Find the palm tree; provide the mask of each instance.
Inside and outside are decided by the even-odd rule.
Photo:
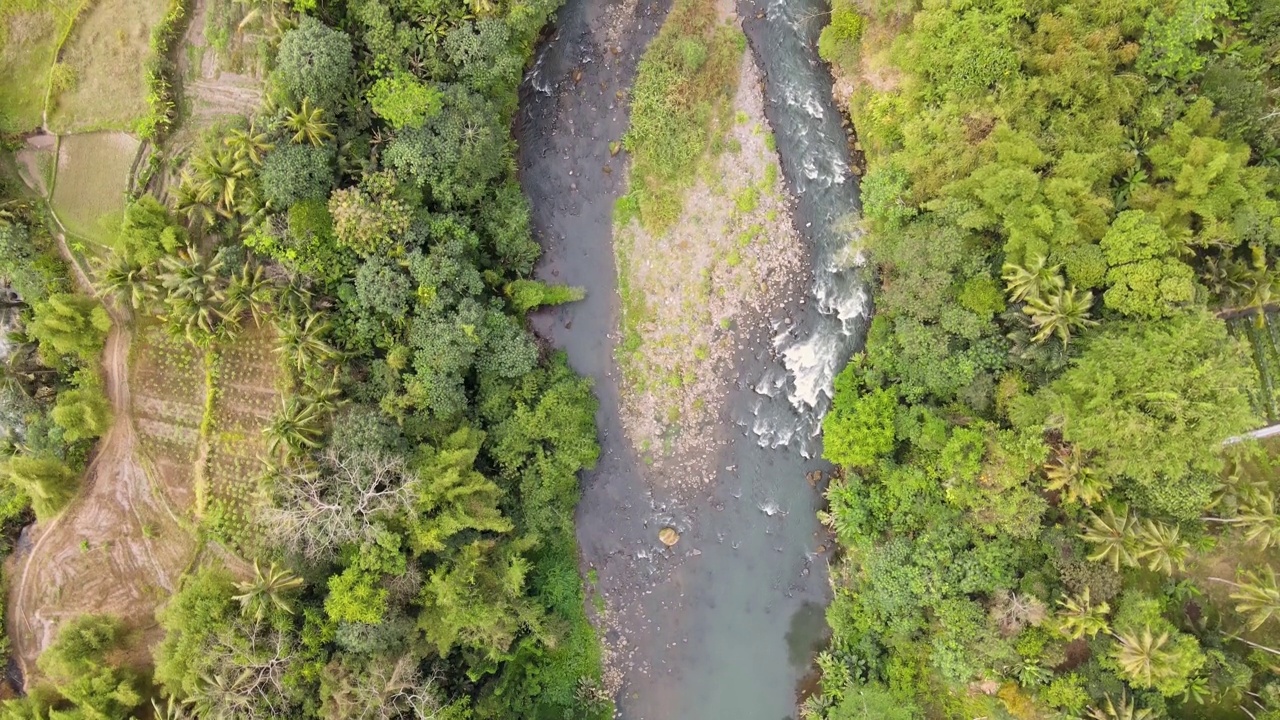
[[[1139,521],[1129,514],[1127,506],[1121,505],[1119,515],[1114,506],[1107,506],[1101,516],[1092,513],[1088,529],[1082,535],[1083,539],[1097,546],[1097,550],[1088,557],[1091,561],[1109,560],[1117,572],[1122,564],[1132,566],[1137,565],[1135,547],[1140,529]]]
[[[1237,601],[1236,611],[1247,617],[1250,630],[1256,630],[1272,618],[1280,619],[1280,589],[1274,569],[1267,565],[1255,571],[1240,571],[1241,582],[1234,582],[1215,577],[1208,578],[1231,586],[1235,589],[1229,597]]]
[[[1033,324],[1038,330],[1032,341],[1041,342],[1055,335],[1061,339],[1064,347],[1068,344],[1073,330],[1085,328],[1099,324],[1096,320],[1091,319],[1089,315],[1093,300],[1093,292],[1076,290],[1074,286],[1069,288],[1056,288],[1050,289],[1035,297],[1028,298],[1023,312],[1030,316]]]
[[[1073,640],[1086,636],[1092,637],[1101,632],[1109,632],[1109,624],[1106,617],[1111,610],[1107,602],[1092,603],[1089,588],[1086,586],[1080,596],[1065,596],[1058,601],[1060,610],[1057,616],[1058,628]]]
[[[251,124],[248,129],[232,129],[223,140],[224,145],[232,151],[234,158],[238,161],[246,160],[256,167],[261,165],[265,154],[275,147],[269,140],[269,135],[258,131],[255,124]]]
[[[1048,481],[1046,488],[1061,492],[1061,497],[1068,503],[1080,502],[1087,506],[1091,506],[1095,503],[1101,501],[1105,493],[1110,490],[1112,484],[1086,464],[1084,454],[1075,446],[1068,446],[1058,450],[1053,460],[1044,467]]]
[[[311,313],[302,322],[293,314],[285,314],[277,325],[278,340],[276,350],[288,367],[304,375],[310,370],[338,356],[338,351],[323,339],[330,327],[320,313]]]
[[[295,133],[291,141],[296,144],[307,142],[315,146],[320,146],[327,140],[333,138],[333,134],[328,123],[324,121],[324,109],[311,106],[309,98],[304,98],[299,108],[288,111],[284,123],[287,128]]]
[[[1112,654],[1123,675],[1141,687],[1153,687],[1165,680],[1175,677],[1178,673],[1179,649],[1172,645],[1170,633],[1166,631],[1156,635],[1152,633],[1149,626],[1145,626],[1140,634],[1125,633],[1114,636],[1118,643]]]
[[[233,276],[226,287],[223,308],[223,314],[229,319],[238,321],[247,316],[251,318],[256,326],[262,327],[268,312],[272,309],[275,297],[274,285],[266,278],[263,266],[247,262],[242,267],[239,273]]]
[[[302,395],[304,402],[315,406],[320,413],[329,414],[336,410],[343,403],[339,375],[339,368],[335,367],[332,374],[323,382],[308,382],[305,391]]]
[[[1168,575],[1172,575],[1174,568],[1181,570],[1185,568],[1185,562],[1191,551],[1191,543],[1180,537],[1180,527],[1151,520],[1147,520],[1138,534],[1139,549],[1135,556],[1140,559],[1146,559],[1148,569]]]
[[[237,208],[238,192],[242,186],[242,182],[252,174],[253,168],[249,160],[238,160],[230,150],[216,150],[209,154],[196,156],[193,160],[197,185],[204,197],[215,199],[219,213],[228,218],[232,217]]]
[[[155,295],[155,287],[148,268],[133,260],[113,254],[111,258],[100,266],[99,273],[100,293],[112,297],[117,304],[139,310]]]
[[[1234,522],[1241,527],[1245,541],[1256,544],[1263,550],[1280,544],[1280,518],[1276,513],[1276,498],[1274,492],[1268,492],[1260,493],[1248,499],[1242,505]]]
[[[189,171],[184,171],[173,196],[174,209],[187,218],[188,224],[194,227],[211,225],[215,222],[218,215],[217,201],[213,196],[211,187],[205,187],[198,183]]]
[[[1128,696],[1122,693],[1118,706],[1109,694],[1105,698],[1105,706],[1089,708],[1090,717],[1094,720],[1154,720],[1154,713],[1149,709],[1137,709]]]
[[[1011,263],[1005,263],[1002,268],[1002,278],[1005,282],[1010,295],[1010,300],[1015,303],[1038,297],[1045,291],[1060,286],[1062,282],[1059,272],[1061,265],[1046,267],[1047,257],[1037,254],[1025,267]]]
[[[156,720],[187,720],[192,717],[187,711],[183,705],[172,696],[168,696],[162,703],[158,698],[153,698],[151,701],[153,712],[152,717]]]
[[[265,431],[268,441],[268,455],[288,458],[303,450],[320,448],[320,440],[324,433],[323,426],[323,415],[317,407],[295,396],[286,401],[282,397],[282,409]]]
[[[219,275],[223,262],[220,255],[210,259],[204,258],[194,246],[189,246],[174,255],[164,257],[161,261],[160,283],[165,292],[166,318],[172,333],[185,337],[194,344],[202,345],[213,336],[222,318],[223,291]]]
[[[235,583],[240,593],[232,597],[241,604],[242,612],[246,614],[252,613],[258,622],[264,619],[268,608],[273,606],[286,613],[292,614],[293,610],[285,595],[302,587],[303,580],[288,570],[277,566],[274,561],[265,573],[262,569],[259,562],[256,558],[254,564],[254,580]]]

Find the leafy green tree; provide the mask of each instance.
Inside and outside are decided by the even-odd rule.
[[[322,107],[334,107],[352,85],[354,65],[352,43],[347,33],[328,27],[312,16],[304,15],[296,28],[284,34],[279,45],[275,78],[282,88],[296,101],[309,100]]]
[[[72,443],[101,436],[109,429],[113,418],[111,405],[102,387],[100,379],[92,371],[86,370],[76,374],[76,387],[59,393],[51,413],[51,417],[54,423],[63,430],[65,440]]]
[[[452,538],[463,532],[506,533],[515,529],[512,521],[504,515],[498,506],[504,494],[500,486],[474,468],[485,436],[480,431],[464,427],[451,434],[437,450],[429,450],[417,470],[421,480],[418,486],[418,515],[411,524],[410,543],[416,553],[439,553],[446,549]]]
[[[43,522],[53,518],[72,498],[78,490],[79,475],[58,458],[20,456],[9,457],[4,466],[9,481],[30,499],[38,520]]]
[[[174,220],[167,207],[150,194],[143,194],[135,200],[127,204],[116,243],[117,254],[125,262],[142,266],[148,266],[167,254],[175,251],[187,244],[186,233]]]
[[[379,178],[367,177],[361,188],[346,188],[333,191],[328,203],[328,209],[333,221],[333,230],[339,245],[352,250],[363,257],[378,254],[388,254],[392,252],[399,237],[408,230],[412,219],[412,214],[407,204],[393,195],[396,180],[393,173],[379,173]]]
[[[507,135],[492,107],[481,97],[459,86],[447,86],[444,91],[444,110],[430,119],[420,128],[408,128],[400,133],[383,154],[385,163],[418,187],[428,191],[433,204],[444,209],[455,209],[477,204],[484,196],[493,182],[506,170],[508,155]]]
[[[379,78],[368,91],[368,99],[373,112],[384,119],[395,129],[418,128],[442,110],[442,96],[438,89],[422,84],[412,74],[405,72],[397,72],[388,77]]]
[[[306,200],[323,200],[328,197],[333,181],[333,155],[330,149],[307,144],[288,144],[267,153],[263,160],[260,175],[263,196],[269,205],[275,208],[285,209]]]
[[[824,456],[836,464],[846,467],[865,467],[874,465],[878,460],[892,452],[895,438],[893,419],[898,406],[894,391],[880,388],[865,390],[860,388],[857,363],[852,363],[835,378],[835,398],[830,410],[823,420]]]
[[[558,305],[581,300],[586,296],[583,288],[557,284],[547,284],[540,281],[528,279],[519,279],[507,284],[504,290],[518,313],[524,313],[538,307]]]
[[[87,364],[95,362],[102,351],[107,333],[111,326],[111,321],[106,311],[97,300],[80,295],[60,293],[51,295],[44,301],[36,304],[33,308],[32,318],[27,327],[28,335],[38,342],[41,356],[46,365],[57,367],[61,365],[61,358],[70,357],[81,363]]]
[[[1164,321],[1135,324],[1114,323],[1089,340],[1079,358],[1066,372],[1032,398],[1015,400],[1012,414],[1016,422],[1029,426],[1044,423],[1062,432],[1064,439],[1090,454],[1092,465],[1108,479],[1127,479],[1142,488],[1143,504],[1156,512],[1186,518],[1196,516],[1208,504],[1212,483],[1204,479],[1219,474],[1224,464],[1217,447],[1225,439],[1258,425],[1244,390],[1252,381],[1253,371],[1221,321],[1205,313],[1189,313]]]
[[[65,700],[56,705],[71,705],[74,715],[62,709],[51,710],[50,717],[71,717],[100,718],[104,720],[125,720],[134,717],[133,711],[142,706],[144,699],[142,684],[136,673],[109,664],[109,656],[120,647],[124,639],[123,625],[119,620],[108,616],[82,615],[64,625],[51,645],[37,660],[38,667],[53,681],[59,695]]]
[[[1109,287],[1103,295],[1107,307],[1125,315],[1154,319],[1171,316],[1195,298],[1195,271],[1177,258],[1179,243],[1165,232],[1158,219],[1141,210],[1130,210],[1119,214],[1101,242],[1109,268],[1105,279]]]
[[[1204,67],[1205,57],[1196,47],[1199,43],[1214,36],[1215,18],[1229,14],[1231,7],[1227,0],[1180,0],[1173,4],[1172,16],[1157,7],[1147,18],[1142,50],[1138,58],[1138,69],[1149,75],[1154,75],[1183,81]]]

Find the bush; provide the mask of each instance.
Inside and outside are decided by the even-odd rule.
[[[864,19],[852,5],[851,0],[837,0],[832,4],[831,19],[827,26],[823,29],[819,38],[818,51],[821,58],[845,72],[851,71],[858,58],[859,45],[865,25]]]
[[[306,201],[323,200],[327,197],[332,186],[334,169],[332,149],[305,144],[285,144],[268,153],[263,160],[260,177],[263,194],[270,206],[280,209],[290,208],[296,204]]]
[[[277,59],[276,80],[294,102],[308,99],[317,107],[328,110],[331,116],[335,114],[341,99],[352,83],[354,65],[351,39],[340,30],[330,28],[311,16],[303,16],[297,28],[286,33],[281,40]]]

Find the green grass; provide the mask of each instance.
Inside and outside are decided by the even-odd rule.
[[[27,132],[40,126],[52,67],[59,45],[67,34],[79,9],[87,4],[87,0],[0,0],[0,22],[4,25],[0,40],[0,132]]]
[[[121,133],[95,133],[69,136],[60,139],[57,171],[52,200],[54,210],[69,232],[79,237],[101,244],[107,243],[109,236],[102,218],[114,216],[123,209],[129,173],[137,152],[137,141]]]
[[[732,102],[736,89],[739,62],[745,46],[745,37],[734,25],[718,23],[714,4],[705,0],[677,0],[659,33],[641,60],[633,92],[630,129],[622,141],[633,157],[631,196],[642,224],[652,232],[663,232],[681,215],[683,191],[697,174],[698,166],[733,123]]]

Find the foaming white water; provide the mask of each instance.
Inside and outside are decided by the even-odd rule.
[[[831,77],[815,53],[823,15],[805,7],[812,4],[772,0],[757,51],[766,71],[766,95],[785,177],[796,201],[796,221],[810,245],[813,280],[809,293],[812,302],[790,309],[795,321],[775,328],[774,361],[752,384],[759,397],[739,412],[739,422],[750,429],[762,446],[793,446],[807,457],[817,452],[822,419],[832,402],[834,381],[860,343],[871,310],[869,278],[857,221],[860,212],[857,183],[852,173],[847,136],[830,92]]]

